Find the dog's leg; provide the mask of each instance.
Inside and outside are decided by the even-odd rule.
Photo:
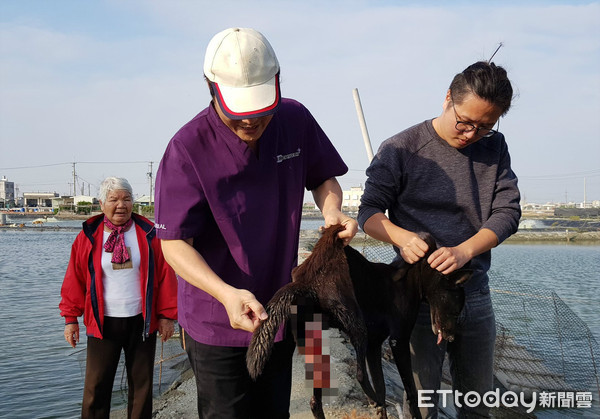
[[[412,418],[421,419],[421,415],[418,406],[417,401],[418,399],[416,385],[413,377],[409,342],[410,340],[410,332],[399,334],[394,334],[390,336],[390,346],[392,350],[393,356],[404,386],[407,397],[404,402],[408,404]]]
[[[310,402],[310,407],[313,414],[314,418],[319,419],[325,419],[322,402],[322,388],[313,388],[313,395]]]
[[[387,419],[386,403],[385,399],[386,395],[386,391],[381,358],[381,347],[387,335],[374,335],[370,332],[369,335],[367,350],[367,363],[372,382],[377,398],[371,404],[375,407],[378,417],[382,419]]]
[[[366,362],[367,340],[367,331],[366,326],[357,303],[355,299],[344,302],[342,301],[334,307],[330,307],[332,318],[336,319],[343,331],[348,334],[352,345],[355,349],[357,361],[357,379],[366,396],[371,400],[378,400],[369,380],[367,373]]]

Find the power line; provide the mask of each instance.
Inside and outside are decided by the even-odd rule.
[[[70,165],[73,163],[71,162],[66,162],[64,163],[59,163],[42,165],[30,166],[12,167],[4,168],[0,168],[0,170],[10,170],[29,169],[33,169],[37,168],[48,167],[66,165]]]
[[[0,168],[0,170],[9,170],[32,169],[59,166],[65,165],[82,164],[146,164],[150,161],[147,160],[143,161],[105,161],[101,162],[81,161],[66,162],[60,163],[49,164],[28,166],[10,167]]]

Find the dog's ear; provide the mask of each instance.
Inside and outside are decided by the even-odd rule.
[[[461,285],[468,281],[471,277],[473,273],[473,269],[467,269],[463,268],[453,272],[448,275],[449,279],[456,285]]]
[[[430,253],[436,250],[437,248],[436,242],[434,238],[430,233],[424,232],[419,232],[418,234],[420,238],[424,241],[425,241],[429,248],[427,253]]]

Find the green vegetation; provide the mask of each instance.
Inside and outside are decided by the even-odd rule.
[[[155,208],[154,205],[146,205],[134,204],[133,209],[134,212],[138,214],[142,215],[146,217],[153,218],[154,216],[154,212]]]
[[[92,202],[82,201],[77,204],[76,210],[76,214],[90,215],[91,214],[93,205]]]

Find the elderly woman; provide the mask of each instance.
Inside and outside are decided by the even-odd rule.
[[[101,182],[99,200],[103,214],[92,217],[83,223],[83,228],[74,241],[68,266],[61,291],[60,313],[65,319],[64,339],[74,348],[79,341],[79,328],[77,317],[83,316],[87,337],[87,359],[82,411],[82,418],[93,417],[109,418],[113,382],[122,350],[124,350],[129,389],[128,404],[128,418],[151,418],[152,412],[153,373],[157,329],[164,342],[174,334],[174,320],[177,316],[176,279],[173,271],[165,261],[152,221],[133,213],[132,188],[126,179],[110,177]]]

